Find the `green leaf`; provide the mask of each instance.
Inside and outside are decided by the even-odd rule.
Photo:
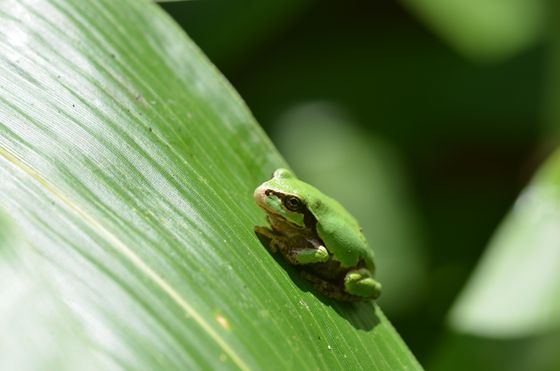
[[[560,321],[560,234],[560,151],[557,151],[542,168],[528,187],[519,198],[508,216],[492,240],[488,249],[451,312],[451,322],[454,329],[460,332],[490,337],[509,337],[532,336],[549,332],[554,329],[559,329]]]
[[[507,58],[534,44],[543,34],[545,29],[546,9],[546,2],[541,0],[402,0],[407,6],[423,20],[440,36],[460,52],[474,59],[484,61],[490,61]]]
[[[0,297],[0,364],[19,369],[259,369],[268,368],[409,370],[421,368],[378,307],[371,303],[342,304],[318,296],[291,267],[279,263],[262,247],[252,230],[265,219],[252,200],[252,190],[278,166],[286,166],[235,92],[185,35],[156,5],[147,0],[44,1],[4,0],[0,6],[0,210],[10,221],[0,225],[0,268],[2,283]]]

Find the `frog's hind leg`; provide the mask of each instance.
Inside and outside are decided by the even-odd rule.
[[[344,279],[345,291],[351,294],[362,298],[366,300],[371,299],[375,299],[381,294],[381,284],[374,279],[368,269],[362,268],[358,269],[355,269],[348,271]]]
[[[330,298],[337,300],[350,302],[354,302],[363,300],[362,298],[357,296],[351,295],[345,292],[342,288],[327,281],[323,279],[312,273],[305,271],[301,271],[302,277],[311,282],[314,288],[322,294]]]

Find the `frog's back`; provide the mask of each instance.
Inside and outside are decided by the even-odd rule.
[[[362,258],[367,268],[373,270],[373,252],[368,245],[359,225],[355,218],[337,201],[327,196],[325,196],[320,199],[315,200],[308,204],[308,208],[318,219],[317,231],[327,248],[342,265],[350,267],[356,266]]]

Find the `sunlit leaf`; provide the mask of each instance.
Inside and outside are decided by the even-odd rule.
[[[0,239],[0,364],[22,369],[151,369],[155,370],[228,369],[367,369],[378,370],[415,369],[421,368],[378,307],[371,303],[342,304],[319,297],[292,267],[281,265],[266,251],[253,233],[253,226],[264,223],[264,216],[252,201],[252,190],[278,166],[286,166],[233,89],[184,34],[153,2],[146,0],[45,1],[7,0],[0,2],[0,211],[9,222],[0,224],[7,237]]]

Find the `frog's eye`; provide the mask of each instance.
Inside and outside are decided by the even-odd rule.
[[[301,211],[303,207],[302,203],[297,197],[293,196],[286,196],[283,201],[286,208],[291,211],[298,212],[296,211]]]

